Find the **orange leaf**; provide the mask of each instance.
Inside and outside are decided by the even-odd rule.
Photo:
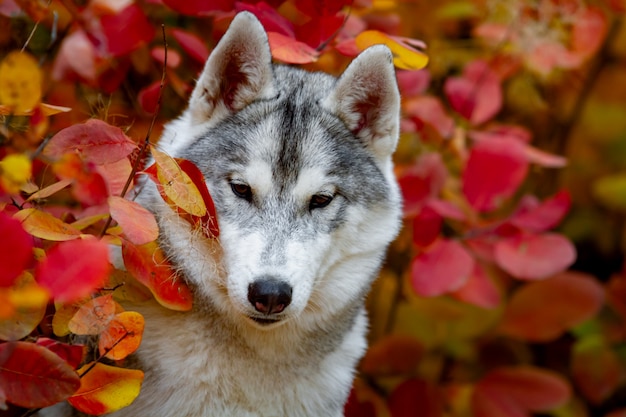
[[[564,272],[543,281],[537,281],[522,287],[514,293],[508,304],[501,323],[501,332],[510,336],[524,340],[536,342],[547,342],[555,339],[568,330],[595,315],[600,309],[604,302],[604,289],[593,277],[582,273]]]
[[[18,113],[32,110],[40,101],[42,93],[42,86],[43,76],[36,59],[26,52],[13,51],[7,55],[0,64],[0,103],[9,106],[13,111]]]
[[[542,369],[528,366],[506,367],[498,368],[488,373],[476,386],[472,400],[473,416],[478,417],[511,417],[530,416],[530,412],[537,412],[550,410],[566,403],[571,396],[571,389],[566,380],[556,373]]]
[[[134,244],[141,245],[156,240],[159,232],[158,226],[153,214],[137,203],[120,197],[111,196],[108,200],[111,216],[122,228],[126,237]]]
[[[184,172],[173,158],[163,152],[159,151],[155,148],[151,146],[151,151],[157,167],[157,177],[162,188],[167,197],[171,199],[173,203],[191,215],[202,217],[206,214],[207,210],[200,193],[198,189],[188,175]]]
[[[302,64],[314,62],[317,60],[319,53],[308,45],[295,39],[276,32],[270,32],[267,31],[271,52],[274,59],[287,63],[294,64]]]
[[[139,313],[131,311],[126,311],[116,315],[108,325],[104,332],[100,333],[99,346],[98,344],[100,354],[114,360],[121,360],[137,350],[141,342],[144,328],[144,317]]]
[[[623,369],[618,356],[605,341],[600,338],[591,336],[578,341],[572,350],[571,367],[572,375],[575,382],[584,397],[594,404],[600,404],[610,397],[618,387],[622,378]]]
[[[82,367],[78,372],[81,376],[81,385],[77,392],[68,399],[69,403],[81,412],[92,415],[100,415],[114,412],[131,404],[139,394],[144,376],[143,371],[116,367],[98,363],[91,363]]]
[[[64,241],[76,239],[80,237],[81,232],[48,213],[34,208],[27,208],[17,212],[13,217],[21,222],[24,229],[30,234],[36,237],[53,241]]]
[[[103,296],[97,297],[83,304],[68,323],[68,329],[73,333],[81,335],[97,335],[103,332],[108,326],[113,319],[115,315],[117,304],[113,299],[111,293]]]
[[[393,37],[377,30],[367,30],[359,34],[355,39],[357,47],[362,51],[371,46],[378,44],[383,44],[390,48],[393,55],[394,64],[397,68],[409,70],[418,70],[424,68],[428,63],[428,56],[418,50],[413,48],[413,46],[422,46],[421,42],[406,38]]]
[[[125,265],[128,271],[140,282],[149,288],[156,300],[163,306],[170,309],[178,311],[187,311],[191,309],[192,305],[192,295],[188,286],[181,280],[177,277],[170,264],[156,242],[151,242],[147,244],[138,246],[128,242],[124,241],[122,245],[122,252]]]
[[[361,364],[361,370],[365,373],[371,376],[404,375],[409,375],[416,370],[420,360],[424,351],[422,344],[410,336],[396,335],[390,335],[380,340],[369,348]]]

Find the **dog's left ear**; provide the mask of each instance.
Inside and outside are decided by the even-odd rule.
[[[257,18],[249,12],[242,12],[236,15],[230,26],[211,54],[191,95],[189,107],[192,124],[199,124],[210,120],[218,120],[231,113],[237,112],[255,100],[262,98],[267,98],[274,94],[273,75],[270,50],[267,36],[263,27]]]
[[[384,45],[375,45],[362,52],[348,67],[337,81],[333,90],[322,104],[332,112],[338,115],[352,132],[358,137],[380,162],[388,159],[396,148],[399,132],[400,97],[395,75],[391,51]]]

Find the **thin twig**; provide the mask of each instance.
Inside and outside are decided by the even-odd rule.
[[[79,375],[80,378],[82,378],[89,372],[99,363],[104,359],[109,352],[110,352],[120,343],[127,337],[131,334],[128,331],[110,347],[105,350],[86,370]]]
[[[165,83],[168,51],[164,24],[161,25],[164,48],[164,56],[163,67],[159,89],[159,92],[155,109],[150,125],[144,140],[141,146],[138,154],[133,164],[131,172],[127,179],[120,196],[124,197],[129,189],[133,179],[137,173],[150,144],[150,137],[161,107],[162,95]],[[101,239],[104,236],[112,221],[110,213],[100,235]]]

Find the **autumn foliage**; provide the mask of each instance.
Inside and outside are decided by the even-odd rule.
[[[6,0],[0,3],[0,322],[0,408],[15,416],[66,400],[81,412],[99,416],[129,405],[140,392],[144,374],[124,362],[140,345],[145,319],[137,312],[123,310],[124,301],[155,299],[166,308],[183,311],[192,309],[192,292],[176,275],[157,242],[159,229],[153,214],[133,200],[137,183],[153,180],[163,200],[209,239],[219,238],[215,208],[201,173],[192,163],[163,154],[156,143],[163,124],[182,111],[199,70],[237,11],[254,12],[266,29],[274,61],[338,74],[353,57],[372,44],[384,43],[392,50],[402,97],[402,135],[396,156],[397,174],[404,197],[404,227],[368,300],[371,319],[370,345],[346,408],[346,416],[521,417],[538,414],[562,417],[626,416],[626,275],[622,267],[624,212],[626,208],[624,75],[615,70],[626,63],[622,26],[626,5],[623,0],[457,1],[429,2],[382,0],[327,1],[323,0],[214,1]]]

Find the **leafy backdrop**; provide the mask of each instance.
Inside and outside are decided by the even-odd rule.
[[[124,359],[140,345],[144,320],[139,313],[124,310],[118,302],[154,298],[167,308],[189,310],[192,298],[183,281],[177,280],[155,241],[159,229],[148,211],[133,201],[135,177],[143,175],[156,182],[163,198],[184,218],[218,244],[214,207],[201,175],[188,161],[176,160],[158,150],[157,140],[163,123],[180,113],[203,63],[237,11],[247,10],[258,16],[268,33],[274,60],[338,75],[351,59],[371,44],[385,43],[392,49],[402,96],[402,134],[395,162],[405,201],[405,227],[390,249],[387,263],[368,300],[371,319],[370,344],[346,408],[346,416],[519,417],[542,414],[558,417],[626,417],[626,277],[623,266],[626,195],[626,40],[624,0],[466,0],[434,2],[402,0],[271,0],[266,2],[143,0],[6,0],[0,3],[0,372],[0,409],[16,417],[66,399],[82,412],[99,415],[127,406],[141,390],[142,371],[125,368]],[[108,245],[121,246],[127,271],[116,270],[108,260]],[[83,335],[97,336],[97,345],[89,350],[78,342]],[[143,166],[149,152],[155,159],[153,166]]]

